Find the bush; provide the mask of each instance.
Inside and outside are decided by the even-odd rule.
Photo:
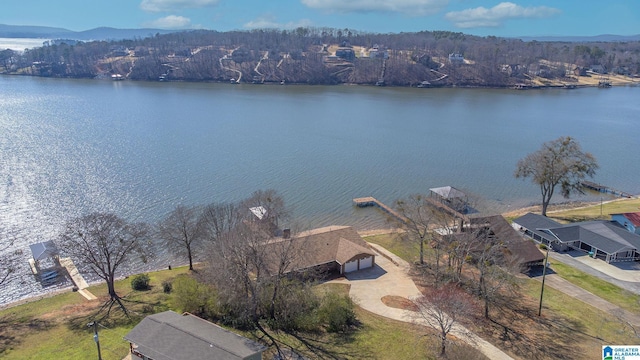
[[[187,275],[179,275],[174,280],[172,284],[172,296],[170,300],[172,306],[183,312],[188,312],[200,317],[210,319],[218,318],[218,313],[216,305],[217,299],[217,294],[212,288]]]
[[[172,284],[170,281],[166,280],[162,282],[163,292],[166,294],[170,294],[172,290]]]
[[[131,284],[132,289],[139,291],[143,291],[148,290],[150,289],[149,282],[150,284],[150,279],[148,275],[146,274],[141,274],[137,275],[132,279]]]
[[[320,321],[324,323],[328,332],[344,332],[349,330],[352,326],[357,325],[357,321],[355,311],[355,306],[349,295],[340,295],[333,293],[327,293],[324,298],[318,313]]]
[[[539,244],[539,248],[542,250],[546,250],[547,248],[548,247],[544,244]]]

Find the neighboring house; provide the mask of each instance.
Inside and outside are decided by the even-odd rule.
[[[184,359],[195,360],[215,359],[234,360],[260,360],[266,348],[258,343],[229,331],[217,325],[193,315],[187,313],[180,315],[170,310],[160,313],[148,316],[123,337],[130,343],[131,359],[154,360],[180,360]]]
[[[338,48],[335,53],[335,56],[341,59],[348,61],[354,61],[356,57],[354,50],[350,47],[344,47],[344,46]]]
[[[389,58],[388,51],[384,49],[381,49],[378,45],[374,45],[374,47],[369,50],[369,58],[374,58],[387,59]]]
[[[573,69],[573,74],[576,76],[587,76],[587,69],[583,67],[577,67]]]
[[[618,223],[629,231],[636,234],[640,235],[640,212],[634,212],[632,213],[628,213],[612,214],[612,220]]]
[[[456,53],[452,53],[448,55],[448,59],[450,63],[464,63],[464,58],[462,54]]]
[[[292,237],[285,236],[274,239],[267,244],[267,250],[274,254],[273,264],[277,265],[276,261],[285,248],[290,255],[291,264],[287,268],[286,273],[301,272],[308,270],[316,270],[338,274],[343,274],[373,267],[375,263],[375,255],[368,245],[351,226],[330,226],[299,233]]]
[[[608,263],[619,261],[632,261],[640,259],[640,235],[628,231],[615,221],[589,221],[563,225],[541,215],[529,213],[519,218],[514,220],[512,226],[517,230],[539,242],[548,245],[554,250],[563,251],[570,249],[575,249],[587,252],[592,256],[603,260]]]
[[[590,70],[595,73],[601,74],[605,74],[607,73],[606,69],[603,65],[597,64],[593,64],[595,65],[591,65]]]
[[[526,271],[531,267],[543,264],[544,259],[544,255],[532,241],[524,238],[500,215],[489,216],[472,218],[469,225],[469,229],[476,230],[482,226],[486,231],[485,235],[487,240],[493,243],[501,245],[503,248],[504,261],[511,263],[515,263],[522,271]]]

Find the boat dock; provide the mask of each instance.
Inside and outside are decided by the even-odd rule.
[[[70,277],[74,284],[77,288],[79,293],[88,300],[94,300],[98,298],[87,290],[88,284],[79,272],[71,258],[60,258],[59,260],[61,265],[66,269]]]
[[[581,181],[581,186],[587,189],[588,189],[599,192],[606,193],[621,197],[628,198],[632,198],[633,196],[634,195],[618,190],[599,184],[587,181],[583,181],[582,183]]]
[[[447,205],[441,202],[435,200],[431,198],[427,198],[427,201],[433,206],[441,211],[447,212],[448,213],[455,218],[460,220],[468,224],[470,223],[470,219],[467,215],[463,214]],[[463,227],[463,224],[459,225]]]
[[[391,208],[373,197],[363,197],[361,198],[354,198],[353,201],[354,205],[361,207],[376,206],[403,223],[407,223],[407,219]]]

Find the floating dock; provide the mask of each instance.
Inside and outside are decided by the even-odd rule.
[[[581,186],[588,189],[599,192],[606,193],[621,197],[628,198],[632,198],[633,196],[634,195],[628,193],[611,188],[603,185],[591,182],[586,181],[582,181],[584,182],[581,182]]]
[[[361,198],[354,198],[353,201],[354,205],[361,207],[376,206],[386,212],[390,215],[403,223],[407,223],[407,219],[388,206],[373,197],[363,197]]]

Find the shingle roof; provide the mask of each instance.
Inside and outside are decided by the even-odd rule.
[[[553,240],[557,240],[554,236],[543,230],[560,227],[563,225],[559,223],[539,214],[528,213],[514,220],[512,222],[524,228],[525,228],[541,237]]]
[[[529,213],[513,221],[515,223],[535,233],[548,239],[557,240],[564,243],[575,241],[580,241],[591,246],[610,254],[623,251],[632,250],[640,250],[640,238],[637,234],[631,233],[614,221],[593,221],[567,224],[565,225],[560,224],[541,215],[533,214]],[[550,233],[540,230],[542,229],[548,230]]]
[[[524,238],[500,215],[472,218],[471,225],[476,225],[484,224],[489,227],[495,236],[505,247],[512,257],[517,259],[520,264],[523,264],[539,262],[544,260],[544,256],[533,242]]]
[[[365,255],[374,256],[374,253],[369,249],[367,244],[352,227],[346,226],[329,226],[300,233],[289,239],[284,239],[280,238],[267,244],[268,250],[276,254],[286,247],[294,254],[293,262],[289,268],[289,271],[299,270],[313,267],[319,265],[326,264],[334,261],[341,265],[359,255]]]
[[[212,323],[190,314],[180,315],[172,311],[168,311],[148,316],[127,334],[124,339],[136,345],[138,351],[146,356],[155,360],[177,360],[182,359],[199,360],[209,359],[230,360],[243,359],[266,350],[264,346],[220,327]]]

